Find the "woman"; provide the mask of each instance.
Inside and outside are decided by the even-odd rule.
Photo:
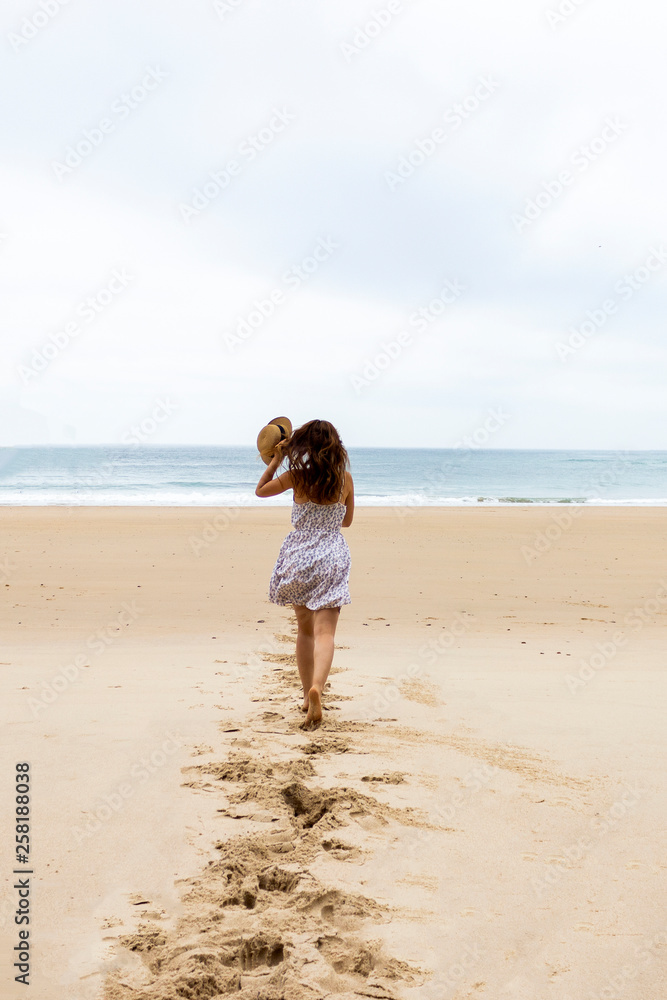
[[[313,420],[296,429],[286,440],[277,443],[273,456],[255,491],[258,497],[272,497],[292,488],[294,492],[291,522],[295,529],[283,541],[269,584],[269,599],[275,604],[293,606],[298,624],[296,655],[304,696],[302,708],[307,714],[301,729],[317,728],[322,720],[322,694],[333,661],[335,632],[342,605],[351,603],[348,586],[351,553],[340,529],[353,523],[354,493],[352,476],[348,470],[349,458],[335,427],[329,421]],[[289,468],[274,480],[273,476],[284,458]]]

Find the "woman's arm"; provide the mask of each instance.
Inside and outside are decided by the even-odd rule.
[[[354,486],[351,474],[348,471],[347,476],[347,480],[349,484],[349,492],[345,498],[346,512],[343,520],[340,526],[345,527],[351,525],[354,513]]]
[[[255,492],[258,497],[265,498],[278,495],[293,487],[291,476],[288,470],[274,480],[273,477],[282,460],[282,456],[280,446],[277,447],[276,453],[264,472],[260,479]]]

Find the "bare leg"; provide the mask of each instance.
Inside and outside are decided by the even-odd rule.
[[[298,631],[296,643],[296,652],[297,664],[303,688],[303,702],[301,708],[305,713],[308,708],[308,693],[313,684],[314,664],[314,641],[313,622],[314,612],[304,606],[293,605],[298,625]]]
[[[308,702],[306,719],[302,725],[304,729],[316,728],[320,724],[322,717],[321,696],[331,668],[334,652],[334,637],[340,613],[340,608],[323,608],[314,612],[313,630],[314,636],[314,666],[312,684],[308,691]]]

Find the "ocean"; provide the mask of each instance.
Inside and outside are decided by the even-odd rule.
[[[450,506],[522,504],[667,505],[667,451],[597,451],[350,448],[349,455],[355,486],[355,503],[361,506]],[[292,491],[264,501],[255,496],[254,489],[265,466],[253,447],[109,445],[0,448],[0,505],[283,506],[291,503]]]

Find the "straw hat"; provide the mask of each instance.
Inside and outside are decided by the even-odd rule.
[[[261,429],[257,438],[257,447],[262,458],[267,466],[272,460],[277,443],[290,437],[292,433],[292,425],[290,420],[286,417],[278,417],[272,419],[266,426]]]

